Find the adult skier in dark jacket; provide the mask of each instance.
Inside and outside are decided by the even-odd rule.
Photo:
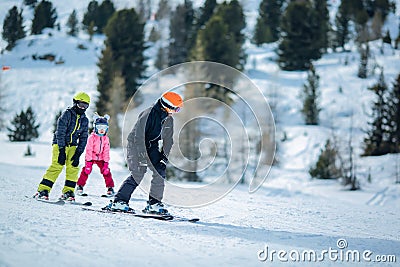
[[[66,109],[57,120],[57,126],[53,137],[52,148],[52,162],[44,175],[38,187],[35,197],[48,200],[50,190],[61,172],[65,164],[66,166],[66,177],[65,184],[63,188],[61,198],[70,201],[75,201],[74,191],[76,183],[78,179],[79,166],[79,159],[82,153],[84,152],[88,136],[88,120],[85,114],[90,102],[90,98],[85,92],[78,92],[73,98],[73,106]]]
[[[114,201],[108,207],[113,210],[129,210],[129,201],[133,192],[143,179],[148,167],[153,173],[150,190],[148,203],[144,211],[150,213],[163,214],[168,213],[161,201],[163,197],[164,187],[164,182],[166,174],[166,165],[168,161],[168,156],[173,144],[173,119],[171,115],[179,111],[183,105],[183,100],[179,94],[172,92],[167,92],[152,106],[143,111],[139,116],[138,120],[134,127],[128,136],[127,155],[127,161],[130,172],[130,176],[124,181],[115,197]]]

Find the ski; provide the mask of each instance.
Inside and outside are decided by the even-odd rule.
[[[34,199],[37,201],[50,204],[60,205],[64,205],[66,203],[62,200],[53,200],[55,201],[51,200],[39,199]]]
[[[101,197],[108,198],[110,198],[114,196],[115,195],[110,195],[105,194],[101,195]],[[80,195],[76,195],[78,196],[85,197],[90,196],[86,193],[84,193]],[[92,194],[91,196],[93,196]]]
[[[162,215],[143,213],[136,213],[135,211],[131,210],[123,212],[121,211],[114,211],[106,209],[97,209],[82,207],[83,210],[87,210],[97,212],[103,213],[118,214],[128,214],[137,217],[142,218],[153,219],[172,222],[184,221],[191,222],[195,222],[199,221],[199,218],[189,218],[171,215],[170,214]]]
[[[26,198],[33,199],[37,201],[46,203],[51,204],[59,205],[63,205],[66,203],[62,200],[50,200],[40,199],[33,197],[25,196]]]
[[[62,201],[66,203],[66,204],[75,205],[88,206],[92,206],[92,202],[85,202],[69,201],[64,201],[66,200],[59,199],[59,201]]]

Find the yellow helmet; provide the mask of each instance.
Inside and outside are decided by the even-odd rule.
[[[90,103],[90,99],[89,95],[84,92],[78,92],[74,95],[73,100],[78,101],[84,102],[88,104]]]

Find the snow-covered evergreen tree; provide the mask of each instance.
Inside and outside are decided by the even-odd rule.
[[[336,179],[341,177],[342,173],[339,165],[338,164],[338,149],[333,146],[332,142],[328,139],[323,150],[322,148],[317,161],[314,166],[310,168],[309,173],[313,178],[326,179]]]
[[[306,125],[317,125],[319,122],[319,111],[320,113],[319,100],[320,95],[319,88],[319,76],[316,71],[312,64],[308,73],[307,82],[303,86],[303,90],[302,94],[303,104],[302,112],[305,119]]]
[[[376,99],[373,104],[372,111],[372,122],[369,123],[370,129],[368,132],[368,136],[364,140],[364,146],[365,144],[364,153],[365,156],[373,155],[374,156],[386,154],[391,152],[390,134],[389,131],[390,127],[389,122],[389,114],[390,114],[387,97],[388,87],[385,81],[383,71],[382,69],[379,79],[377,83],[368,89],[375,93]]]
[[[22,9],[19,13],[16,6],[13,6],[9,11],[3,22],[3,29],[2,36],[4,40],[8,42],[8,44],[6,48],[7,50],[11,50],[15,46],[17,41],[25,37],[26,35],[23,25]]]
[[[78,24],[79,22],[77,18],[77,14],[75,8],[72,13],[70,15],[68,19],[67,24],[66,24],[69,29],[67,33],[72,36],[77,36],[77,35],[79,31]]]
[[[32,28],[31,30],[32,34],[41,34],[43,29],[46,28],[54,28],[56,20],[57,20],[57,13],[55,8],[53,8],[53,4],[51,2],[44,0],[42,0],[36,7],[35,9],[34,16],[32,23]]]
[[[36,124],[36,116],[31,107],[28,107],[27,111],[22,111],[14,117],[11,123],[13,127],[7,127],[9,132],[8,136],[10,141],[14,142],[15,141],[30,141],[39,137],[38,129],[41,124]]]

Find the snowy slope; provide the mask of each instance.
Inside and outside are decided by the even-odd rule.
[[[54,266],[124,266],[128,265],[149,266],[262,266],[258,253],[267,246],[271,250],[299,251],[314,250],[318,253],[329,248],[338,250],[336,243],[338,239],[346,239],[349,250],[371,250],[374,255],[396,255],[400,247],[398,227],[398,200],[399,190],[390,189],[375,194],[373,189],[354,193],[342,191],[338,185],[319,182],[309,183],[299,180],[289,182],[288,173],[274,173],[287,182],[287,188],[274,187],[275,181],[250,196],[247,192],[247,187],[239,186],[226,197],[213,205],[195,209],[170,208],[172,212],[191,217],[201,217],[201,222],[194,224],[150,221],[125,215],[112,215],[83,211],[77,206],[56,206],[40,203],[23,196],[32,194],[44,171],[47,158],[46,144],[34,144],[35,158],[22,158],[24,145],[16,146],[2,141],[2,147],[13,150],[12,158],[20,163],[0,163],[2,190],[0,197],[0,266],[43,266],[43,262],[49,262]],[[78,199],[82,201],[91,200],[96,208],[106,205],[107,200],[96,196],[103,193],[105,189],[99,171],[95,170],[89,179],[87,190],[91,196]],[[130,202],[134,209],[141,209],[144,205],[145,193],[137,191]],[[117,184],[121,183],[127,172],[112,165],[113,173]],[[60,192],[63,183],[60,177],[50,196],[55,199]],[[331,266],[339,263],[326,258],[321,264]],[[0,162],[7,162],[7,157],[2,153]],[[281,263],[275,256],[273,263]],[[44,162],[38,166],[34,162]],[[363,261],[362,265],[369,265]]]
[[[239,185],[222,199],[210,205],[191,209],[168,207],[172,213],[201,219],[200,223],[171,223],[83,211],[77,206],[56,206],[39,203],[25,197],[33,195],[50,161],[50,139],[55,113],[71,104],[71,99],[76,90],[85,90],[95,99],[97,95],[96,88],[97,63],[104,36],[96,36],[91,43],[83,32],[78,38],[67,37],[63,27],[61,32],[49,30],[38,36],[29,36],[20,42],[14,50],[0,55],[0,65],[11,66],[11,70],[0,74],[5,86],[5,94],[6,122],[10,121],[15,113],[32,105],[40,123],[41,138],[33,142],[9,143],[4,129],[0,134],[0,180],[2,191],[0,198],[0,266],[42,266],[50,263],[54,266],[217,266],[310,265],[307,261],[296,262],[287,255],[280,261],[276,253],[263,262],[264,250],[293,252],[316,251],[320,257],[323,250],[337,250],[342,253],[356,250],[362,253],[369,249],[371,262],[361,257],[359,266],[375,266],[378,255],[396,255],[398,263],[379,263],[386,266],[397,266],[400,259],[400,186],[393,183],[400,167],[400,155],[360,158],[361,145],[367,128],[368,114],[374,95],[367,88],[376,82],[379,72],[364,80],[357,79],[358,54],[354,46],[350,53],[329,53],[315,63],[320,78],[322,108],[320,126],[308,127],[304,125],[301,113],[300,90],[307,76],[305,72],[281,72],[274,62],[274,45],[267,45],[260,48],[247,44],[248,62],[245,73],[260,89],[269,101],[276,104],[277,138],[286,140],[279,143],[278,155],[279,165],[274,167],[264,184],[255,194],[249,194],[247,186]],[[307,170],[316,159],[327,138],[332,136],[332,128],[341,143],[348,142],[350,127],[353,127],[357,173],[363,190],[352,192],[346,190],[336,181],[310,180]],[[400,71],[400,52],[384,46],[384,55],[380,54],[380,42],[374,42],[371,47],[377,63],[384,66],[386,80],[389,86]],[[79,201],[92,201],[95,207],[104,207],[109,200],[98,197],[106,191],[103,180],[96,166],[87,183],[88,198],[79,197]],[[78,16],[82,17],[89,1],[61,1],[54,1],[62,27],[74,7],[78,12]],[[121,149],[112,149],[110,165],[117,188],[128,174]],[[254,25],[259,0],[245,1],[244,9],[248,20],[247,36]],[[326,254],[316,266],[352,265],[344,258],[331,258]],[[130,205],[138,211],[144,207],[147,195],[139,189],[133,196]],[[386,26],[397,37],[400,12],[398,7],[397,14],[390,15]],[[63,60],[64,64],[57,65],[53,62],[33,60],[32,55],[43,55],[48,53],[56,54],[56,60]],[[20,6],[22,1],[2,0],[0,4],[0,22],[13,4]],[[64,177],[62,172],[50,196],[53,200],[60,195]],[[118,8],[131,7],[135,1],[114,0]],[[27,29],[32,12],[25,8],[24,13]],[[349,245],[340,250],[336,242],[344,238]],[[35,156],[23,157],[29,143]],[[95,112],[93,104],[87,112],[90,117]],[[334,9],[340,1],[331,1]],[[367,182],[368,173],[373,178],[371,183]],[[86,46],[86,50],[77,49],[78,45]],[[349,65],[343,65],[347,57]]]

